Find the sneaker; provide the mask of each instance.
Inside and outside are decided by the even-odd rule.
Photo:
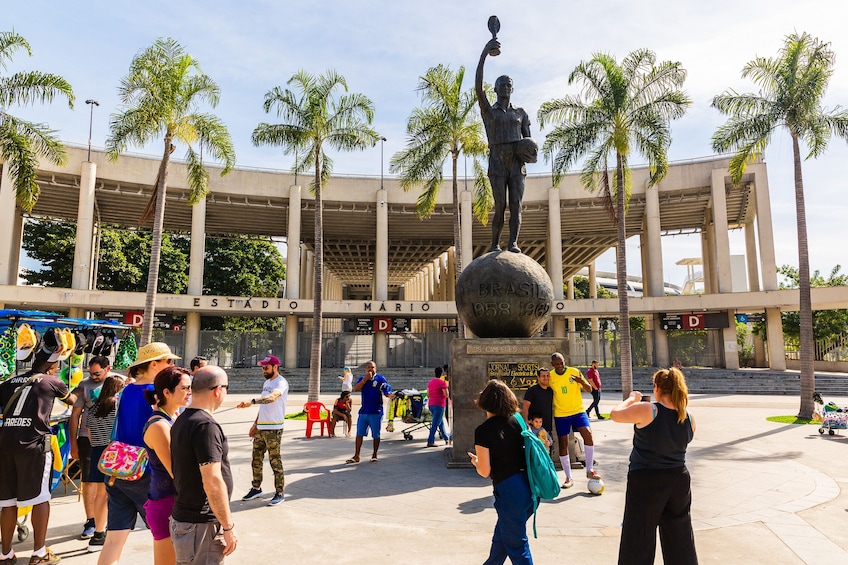
[[[106,531],[102,532],[94,532],[94,533],[88,544],[88,552],[95,552],[100,551],[103,547],[105,543],[106,535]]]
[[[269,502],[268,505],[271,506],[275,506],[285,501],[285,495],[282,493],[275,493],[275,494]]]
[[[586,475],[588,479],[601,479],[601,475],[596,471],[592,470],[593,471],[588,471],[587,470]]]
[[[567,489],[573,487],[574,483],[572,479],[566,479],[566,481],[562,484],[562,488],[564,489]]]
[[[251,488],[249,492],[243,497],[242,496],[242,501],[249,501],[255,499],[260,496],[262,492],[261,488],[257,489],[258,488]]]
[[[606,420],[607,418],[601,415],[600,415],[596,418],[599,420]]]
[[[29,561],[29,565],[47,565],[58,564],[62,559],[54,553],[47,547],[45,555],[40,557],[35,555],[32,555]]]
[[[83,531],[79,538],[81,540],[85,540],[90,538],[94,535],[95,531],[95,524],[93,520],[88,520],[84,525]]]

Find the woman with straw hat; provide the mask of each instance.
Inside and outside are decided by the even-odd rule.
[[[136,380],[124,388],[120,395],[113,439],[137,446],[144,446],[143,432],[145,424],[154,411],[146,396],[146,391],[154,391],[154,379],[159,372],[172,364],[173,360],[181,358],[173,354],[167,343],[153,342],[139,348],[136,360],[129,366],[129,375]],[[123,548],[139,514],[146,522],[146,513],[144,506],[148,499],[148,490],[150,482],[150,474],[149,469],[143,477],[135,481],[116,480],[113,485],[107,485],[108,505],[107,536],[97,565],[117,565]]]

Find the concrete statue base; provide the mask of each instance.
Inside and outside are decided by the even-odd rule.
[[[486,418],[486,414],[476,406],[475,401],[490,378],[502,379],[516,394],[520,404],[525,390],[536,383],[536,372],[539,367],[550,367],[550,358],[552,353],[560,351],[569,362],[568,338],[506,338],[486,339],[478,338],[473,339],[454,339],[451,348],[451,392],[453,404],[453,418],[451,425],[453,436],[452,451],[447,455],[448,467],[472,467],[467,452],[474,450],[474,431]]]

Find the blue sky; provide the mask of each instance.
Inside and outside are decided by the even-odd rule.
[[[657,0],[647,3],[604,0],[592,2],[429,1],[302,1],[248,0],[236,3],[217,0],[169,2],[150,0],[136,3],[107,1],[48,2],[33,0],[7,5],[2,29],[13,29],[31,42],[33,57],[19,53],[7,71],[34,70],[59,73],[72,83],[78,102],[72,111],[62,104],[10,109],[17,115],[49,124],[65,142],[85,144],[88,138],[89,108],[83,101],[92,97],[102,104],[94,110],[92,145],[102,147],[108,132],[108,117],[118,106],[116,89],[133,56],[159,36],[171,36],[183,44],[221,88],[222,98],[216,112],[228,126],[235,143],[239,166],[288,170],[294,160],[274,148],[253,148],[249,137],[257,123],[276,119],[261,110],[266,91],[284,84],[300,68],[316,74],[332,67],[347,78],[351,90],[371,97],[376,107],[375,127],[388,139],[385,145],[386,170],[391,155],[403,147],[406,119],[419,101],[415,88],[419,77],[433,65],[465,66],[469,87],[482,46],[491,37],[485,24],[492,13],[501,19],[502,56],[488,61],[486,79],[491,82],[499,73],[512,75],[515,85],[514,102],[524,107],[534,120],[541,102],[577,91],[566,80],[575,65],[600,50],[620,58],[633,49],[646,47],[656,52],[659,60],[679,60],[689,73],[684,87],[694,102],[685,117],[674,123],[670,160],[683,160],[712,155],[709,138],[723,118],[708,105],[712,97],[730,87],[745,92],[754,87],[739,76],[743,65],[756,56],[774,56],[788,33],[805,31],[832,43],[838,61],[825,102],[827,106],[848,105],[848,38],[843,29],[847,9],[841,0],[763,0],[702,2]],[[836,263],[848,266],[848,246],[838,244],[844,237],[841,226],[848,211],[845,175],[837,168],[848,160],[848,144],[835,138],[825,156],[804,163],[811,268],[828,272]],[[767,152],[778,264],[797,264],[791,142],[786,134],[777,134]],[[701,255],[698,237],[663,237],[665,279],[680,285],[686,272],[673,264],[681,258]],[[336,173],[380,175],[380,146],[363,152],[333,155]],[[640,273],[637,238],[630,238],[628,272]],[[745,253],[741,231],[731,236],[732,253]],[[615,270],[611,251],[597,261],[600,270]],[[158,144],[133,152],[159,154]],[[532,136],[541,141],[545,134],[533,123]],[[540,161],[529,172],[545,172],[549,166]]]

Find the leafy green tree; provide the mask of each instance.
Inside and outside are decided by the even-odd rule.
[[[848,309],[841,309],[837,310],[812,311],[814,341],[832,339],[848,334]],[[842,286],[848,286],[848,274],[841,273],[841,266],[837,264],[826,278],[818,270],[814,271],[810,279],[810,286],[816,288]],[[782,312],[783,333],[787,338],[798,341],[800,337],[800,317],[799,312]],[[792,289],[799,288],[800,277],[798,268],[784,265],[778,268],[778,273],[786,279],[780,283],[780,288]]]
[[[761,87],[759,93],[739,93],[731,89],[713,99],[712,106],[729,117],[728,121],[717,129],[712,138],[713,149],[719,152],[735,152],[729,167],[733,183],[740,182],[748,164],[765,150],[775,130],[786,127],[792,140],[799,267],[800,365],[801,378],[799,417],[811,418],[814,407],[813,395],[815,391],[813,321],[810,291],[810,276],[804,188],[802,173],[800,144],[802,139],[809,149],[806,159],[823,154],[832,134],[848,140],[848,112],[837,107],[832,112],[822,106],[822,99],[833,71],[834,55],[829,44],[807,34],[794,33],[788,36],[777,57],[773,58],[758,57],[746,64],[742,72],[743,78],[750,78]]]
[[[332,171],[332,159],[325,154],[325,146],[343,151],[360,150],[376,145],[381,136],[371,127],[375,110],[370,99],[359,93],[348,93],[347,81],[332,69],[317,77],[301,69],[286,83],[293,86],[293,90],[276,87],[265,94],[264,107],[266,113],[274,109],[283,123],[276,124],[260,123],[253,132],[252,139],[255,145],[281,146],[287,152],[306,157],[295,160],[294,173],[311,170],[315,173],[311,188],[315,195],[316,210],[314,224],[314,305],[311,346],[310,370],[308,382],[308,401],[319,400],[322,337],[323,247],[323,218],[322,187],[328,180]],[[337,95],[340,88],[345,94]]]
[[[407,146],[392,157],[389,171],[400,174],[400,185],[406,192],[417,187],[423,187],[417,201],[416,212],[420,219],[430,217],[435,207],[439,192],[444,183],[443,172],[446,159],[451,158],[452,197],[454,205],[454,242],[458,276],[468,258],[462,257],[460,244],[461,222],[458,182],[458,159],[461,153],[471,157],[475,175],[473,209],[479,220],[485,225],[493,202],[489,180],[478,158],[486,155],[488,150],[483,125],[476,110],[477,100],[473,86],[463,92],[462,85],[466,68],[460,67],[455,73],[447,66],[439,65],[429,69],[421,78],[417,89],[421,94],[423,105],[414,109],[407,122]]]
[[[202,102],[216,108],[220,95],[220,88],[212,79],[202,72],[198,61],[173,39],[160,38],[133,58],[128,74],[122,80],[118,90],[123,107],[111,116],[110,134],[105,144],[110,159],[114,161],[131,145],[141,146],[161,136],[165,145],[152,197],[141,223],[146,223],[152,215],[154,222],[144,313],[140,346],[151,341],[162,246],[167,183],[171,153],[176,149],[176,141],[187,145],[186,160],[187,178],[190,189],[189,204],[195,204],[204,198],[208,192],[209,175],[202,160],[203,149],[213,159],[224,163],[221,175],[227,174],[235,165],[235,153],[229,133],[223,123],[215,116],[198,110]]]
[[[682,116],[691,102],[681,89],[687,73],[679,63],[668,61],[655,65],[656,57],[650,50],[640,49],[630,53],[619,63],[610,55],[597,53],[588,61],[581,62],[569,75],[569,83],[578,82],[583,85],[582,95],[569,96],[545,102],[538,112],[540,127],[548,123],[559,124],[546,136],[542,152],[553,159],[554,184],[558,186],[565,171],[581,157],[586,156],[582,170],[582,181],[585,188],[593,192],[601,191],[607,199],[608,210],[618,232],[616,257],[619,306],[619,320],[630,320],[626,280],[626,245],[625,215],[631,191],[629,160],[632,153],[639,153],[648,159],[650,169],[649,188],[661,181],[667,173],[668,165],[667,153],[671,140],[670,121]],[[629,323],[620,323],[622,393],[626,399],[632,389],[631,337]],[[613,179],[610,179],[608,163],[611,154],[615,162]]]
[[[75,98],[71,86],[62,76],[36,71],[21,71],[10,76],[0,77],[0,157],[8,165],[17,201],[25,212],[31,212],[38,199],[40,192],[36,179],[40,157],[56,165],[65,165],[66,157],[64,147],[55,134],[46,124],[33,123],[16,117],[7,112],[12,105],[29,105],[37,102],[48,103],[58,96],[66,98],[71,109]],[[0,32],[0,68],[5,71],[15,52],[23,48],[30,57],[32,52],[29,44],[23,37],[13,32]]]
[[[274,297],[278,295],[285,277],[285,264],[277,246],[271,240],[242,236],[208,237],[206,241],[206,253],[204,273],[204,294],[231,296]],[[277,317],[204,317],[204,329],[216,329],[232,331],[279,331],[282,326],[281,318]]]
[[[150,232],[104,227],[99,232],[100,239],[96,288],[100,290],[143,292],[146,287],[146,275],[150,256],[151,240]],[[75,243],[76,223],[72,221],[62,222],[31,219],[26,222],[23,235],[22,246],[27,255],[39,263],[42,269],[24,269],[22,276],[27,284],[66,288],[71,288],[73,263],[71,259]],[[180,294],[186,292],[188,277],[188,253],[172,243],[172,237],[165,233],[162,241],[161,274],[157,291],[172,294]]]
[[[285,277],[285,265],[278,248],[272,241],[244,236],[207,237],[204,273],[204,294],[229,296],[276,297]],[[98,274],[96,288],[103,290],[145,292],[152,236],[151,232],[104,226],[99,233]],[[72,263],[67,259],[75,244],[75,222],[58,222],[47,220],[30,219],[25,225],[23,237],[23,250],[43,268],[24,270],[22,276],[27,284],[66,288],[71,287]],[[173,294],[185,294],[188,281],[190,241],[188,237],[167,233],[163,234],[158,292]],[[245,331],[261,330],[279,331],[282,325],[280,318],[223,317],[203,316],[203,329]]]
[[[147,279],[152,243],[152,234],[147,231],[116,229],[101,229],[97,283],[96,287],[101,290],[144,292],[147,287]],[[161,240],[160,273],[157,283],[157,292],[169,294],[184,294],[187,290],[189,258],[188,254],[178,243],[180,237],[164,233]]]

